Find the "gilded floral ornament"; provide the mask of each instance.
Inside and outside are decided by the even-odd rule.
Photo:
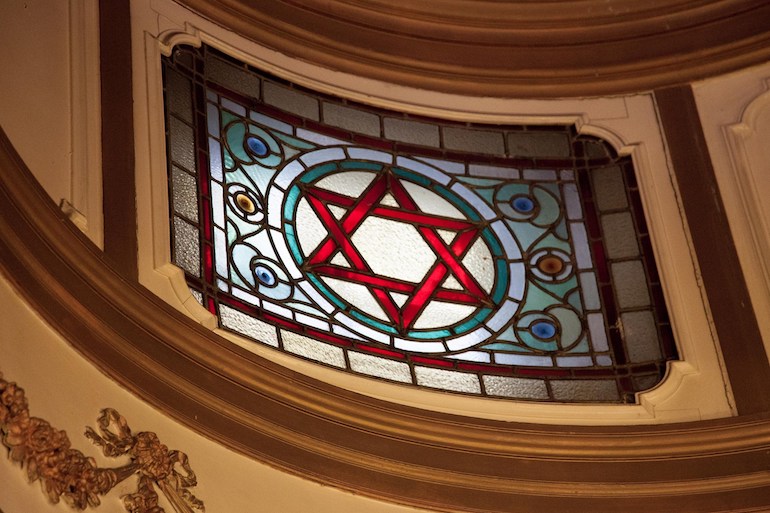
[[[192,513],[193,509],[204,510],[203,503],[187,489],[196,485],[197,481],[185,454],[176,450],[170,451],[153,432],[132,433],[125,419],[115,409],[104,409],[97,422],[97,430],[88,427],[85,434],[109,457],[130,456],[131,462],[123,466],[114,468],[99,468],[94,460],[73,448],[66,433],[53,427],[45,420],[30,416],[28,403],[23,389],[15,383],[6,381],[0,375],[0,432],[2,444],[9,449],[9,458],[25,467],[29,481],[39,480],[45,493],[54,504],[63,498],[70,506],[82,510],[89,506],[94,507],[100,505],[100,498],[120,482],[138,473],[138,486],[136,492],[123,496],[124,506],[129,513],[165,513],[158,501],[157,486],[178,513]]]

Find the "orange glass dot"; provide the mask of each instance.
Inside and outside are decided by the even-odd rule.
[[[246,195],[242,193],[238,193],[235,198],[237,204],[245,213],[250,214],[255,212],[256,208],[254,202]]]
[[[551,275],[555,275],[560,273],[564,268],[564,262],[560,258],[553,256],[547,256],[547,257],[540,259],[537,264],[540,271],[546,274]]]

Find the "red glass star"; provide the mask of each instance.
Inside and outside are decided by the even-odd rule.
[[[307,258],[304,267],[307,272],[337,278],[366,286],[374,295],[399,332],[404,333],[410,328],[426,305],[433,299],[477,306],[492,305],[488,295],[462,263],[462,258],[480,235],[481,227],[471,222],[422,213],[397,177],[387,172],[379,175],[357,199],[314,186],[303,187],[307,200],[327,229],[328,235]],[[351,240],[352,234],[369,215],[412,224],[435,253],[436,260],[419,284],[380,276],[374,273]],[[448,275],[452,275],[463,286],[462,291],[440,287]],[[352,267],[333,264],[330,260],[339,249]],[[438,233],[438,229],[458,232],[452,242],[447,244]],[[388,292],[405,294],[409,297],[399,309]],[[329,209],[329,204],[348,209],[339,221]],[[381,205],[381,201],[389,192],[400,208]]]

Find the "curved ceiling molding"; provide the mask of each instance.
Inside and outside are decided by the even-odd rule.
[[[102,254],[63,216],[32,177],[4,134],[0,133],[0,269],[34,309],[100,369],[134,393],[182,423],[228,447],[292,473],[359,493],[404,504],[441,510],[502,512],[590,510],[637,512],[682,510],[704,512],[757,508],[770,502],[770,479],[767,448],[770,444],[770,413],[686,424],[632,427],[545,426],[468,418],[426,411],[369,398],[312,379],[242,350],[187,318],[135,282],[122,278],[107,262]]]
[[[359,76],[420,88],[465,95],[537,98],[589,96],[628,93],[684,83],[764,62],[770,57],[770,31],[766,30],[770,13],[770,3],[763,0],[656,0],[642,3],[634,0],[530,1],[498,2],[494,1],[440,0],[429,2],[390,2],[379,0],[179,0],[184,5],[216,23],[269,48],[318,65]]]

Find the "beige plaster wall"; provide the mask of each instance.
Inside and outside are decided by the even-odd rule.
[[[418,510],[369,499],[293,476],[230,451],[178,424],[118,386],[77,353],[32,310],[4,278],[0,278],[0,297],[4,300],[0,313],[0,371],[5,379],[18,382],[26,391],[32,415],[45,419],[55,427],[67,431],[73,447],[96,459],[100,466],[117,467],[127,463],[127,459],[108,459],[83,434],[86,425],[94,427],[101,408],[112,407],[125,416],[133,432],[154,431],[169,449],[185,452],[198,478],[198,486],[190,491],[205,502],[208,513],[245,513],[250,512],[303,513],[310,511],[317,513],[365,512],[370,513],[404,513]],[[49,505],[38,483],[28,485],[25,472],[7,458],[7,452],[4,448],[0,450],[0,509],[5,513],[41,513],[72,510],[64,504]],[[104,497],[102,505],[95,510],[101,513],[125,513],[119,496],[136,491],[136,478],[130,478]],[[173,508],[163,501],[166,513],[174,513]]]

